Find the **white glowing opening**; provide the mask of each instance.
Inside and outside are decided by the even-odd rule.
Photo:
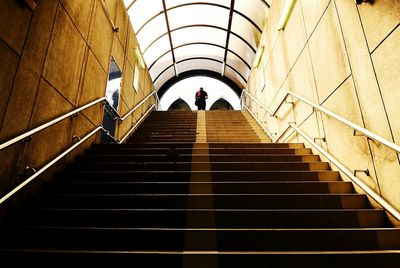
[[[198,77],[193,77],[182,80],[175,84],[167,90],[160,100],[159,106],[159,110],[166,111],[170,107],[173,102],[180,98],[188,104],[192,110],[197,110],[197,106],[194,105],[195,99],[195,95],[201,86],[208,93],[208,98],[206,102],[206,110],[209,110],[214,103],[221,98],[225,99],[236,111],[241,109],[239,96],[226,84],[216,79],[202,76],[196,76]]]

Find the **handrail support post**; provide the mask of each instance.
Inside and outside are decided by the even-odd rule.
[[[77,113],[70,116],[72,117],[69,118],[73,119],[79,116],[80,114],[80,112]]]
[[[366,137],[366,135],[359,131],[355,129],[353,129],[353,136],[362,136]]]
[[[353,175],[356,176],[357,173],[364,173],[368,176],[370,176],[370,172],[369,169],[356,169],[353,171]]]
[[[33,135],[29,136],[21,140],[22,143],[27,143],[31,141],[32,141],[32,136]]]
[[[75,135],[73,135],[72,140],[75,141],[80,141],[81,139],[79,136]]]

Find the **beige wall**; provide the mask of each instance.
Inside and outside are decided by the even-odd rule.
[[[400,144],[400,89],[400,2],[396,0],[382,0],[356,5],[353,1],[331,0],[297,0],[288,23],[284,31],[277,31],[277,25],[285,1],[274,1],[267,19],[260,44],[266,47],[260,66],[252,70],[247,88],[255,96],[274,111],[287,90],[293,91],[374,132],[393,142]],[[399,156],[384,146],[361,136],[353,136],[352,129],[330,117],[315,112],[308,106],[294,99],[294,104],[284,104],[278,112],[278,119],[272,118],[253,103],[252,109],[259,112],[258,116],[263,118],[272,133],[281,133],[292,120],[313,138],[326,136],[326,142],[317,141],[351,170],[368,168],[372,175],[357,174],[361,179],[393,205],[400,210],[400,175]],[[287,141],[303,141],[302,137],[292,136]]]
[[[123,115],[143,98],[149,94],[154,88],[147,70],[141,68],[139,86],[137,94],[132,87],[136,60],[134,52],[137,42],[124,5],[122,0],[106,0],[106,5],[115,24],[120,30],[114,33],[99,0],[90,0],[80,1],[72,0],[36,1],[38,5],[34,11],[30,11],[20,0],[0,0],[0,84],[0,143],[78,107],[104,96],[111,56],[115,58],[123,74],[119,113]],[[73,118],[65,120],[33,136],[30,142],[16,144],[0,152],[0,195],[6,193],[20,181],[22,172],[26,166],[38,168],[73,144],[73,135],[84,136],[102,122],[103,112],[100,104]],[[94,136],[68,157],[60,162],[58,168],[98,140],[100,135]],[[117,128],[117,138],[122,137],[131,127],[134,120],[131,116]],[[155,99],[151,99],[135,114],[136,120],[153,103]]]

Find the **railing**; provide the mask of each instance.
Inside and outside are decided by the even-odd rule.
[[[248,107],[244,105],[243,107],[250,113],[257,122],[267,134],[271,139],[272,141],[274,138],[267,128],[265,128],[261,122],[259,120],[251,111]]]
[[[284,96],[284,100],[290,95],[303,102],[322,112],[331,117],[349,126],[354,129],[354,130],[359,132],[362,133],[369,138],[379,142],[380,143],[390,148],[399,153],[400,153],[400,146],[394,143],[389,141],[378,135],[348,120],[343,117],[338,115],[327,109],[310,101],[291,91],[288,91],[285,97]],[[277,111],[281,106],[284,102],[283,100],[278,106],[273,114],[276,114]]]
[[[17,142],[25,139],[35,134],[36,133],[41,131],[65,119],[73,116],[99,103],[107,101],[105,97],[102,97],[83,106],[70,112],[63,115],[46,123],[31,130],[12,139],[2,144],[0,144],[0,150],[2,150],[11,145]]]
[[[277,112],[284,103],[285,103],[286,99],[289,95],[311,106],[316,109],[337,120],[349,126],[355,130],[374,140],[379,142],[392,149],[399,153],[400,153],[400,146],[394,143],[389,141],[378,135],[342,117],[323,107],[310,101],[291,91],[288,91],[275,110],[271,111],[269,108],[264,105],[259,106],[265,109],[270,116],[276,117]],[[243,93],[250,97],[253,101],[254,99],[259,105],[261,101],[259,101],[247,91],[243,89]],[[283,133],[287,131],[286,129]],[[280,137],[283,135],[281,133]],[[279,138],[275,140],[279,140]]]
[[[244,96],[245,93],[248,96],[261,107],[266,111],[272,116],[273,112],[266,106],[258,100],[248,92],[244,89],[243,88],[242,94],[240,99],[242,100]],[[243,106],[243,103],[242,104]],[[275,118],[275,115],[274,116]]]
[[[118,26],[117,28],[115,24],[116,23],[114,23],[110,13],[104,1],[105,0],[99,0],[102,7],[111,26],[113,31],[116,32],[120,31],[119,30]]]
[[[365,192],[367,194],[379,204],[397,220],[400,221],[400,212],[391,205],[363,182],[359,179],[333,156],[330,154],[320,146],[314,142],[314,140],[301,130],[293,123],[289,123],[290,127],[298,133],[312,145],[316,149],[321,153],[334,165],[340,170]]]
[[[52,160],[40,169],[34,172],[34,174],[29,177],[8,193],[1,198],[0,199],[0,205],[25,186],[61,159],[72,151],[78,147],[84,142],[99,131],[103,131],[108,136],[116,142],[120,144],[126,140],[129,136],[146,117],[154,108],[157,108],[158,98],[156,91],[154,91],[150,94],[133,108],[122,118],[117,114],[120,122],[122,122],[148,100],[151,96],[155,94],[156,98],[156,103],[151,106],[132,127],[123,138],[119,141],[100,125],[98,126],[83,138],[79,138],[77,142]],[[69,118],[99,103],[107,103],[107,99],[104,97],[102,97],[85,105],[48,122],[37,127],[8,141],[4,143],[0,144],[0,151],[17,142],[25,139],[67,118]]]
[[[246,105],[242,101],[242,106],[247,109],[250,113],[268,134],[274,142],[279,142],[284,135],[291,129],[293,131],[286,136],[289,136],[296,132],[306,140],[317,150],[322,154],[334,165],[346,175],[367,194],[379,204],[396,219],[400,221],[400,212],[359,179],[333,156],[330,154],[320,146],[314,142],[314,139],[310,138],[307,134],[298,128],[294,122],[290,122],[288,126],[276,139],[272,138],[269,131],[265,128],[257,118]],[[322,112],[331,117],[336,119],[341,122],[362,133],[369,138],[379,142],[396,151],[396,152],[400,152],[400,146],[394,143],[389,141],[378,135],[336,114],[331,111],[304,98],[293,92],[288,91],[275,110],[273,112],[264,105],[259,105],[271,116],[276,117],[276,114],[279,109],[286,100],[289,95],[311,106],[315,109]],[[255,97],[245,90],[243,90],[241,99],[245,94],[255,101]],[[261,104],[258,100],[256,104]]]
[[[50,167],[76,148],[100,130],[104,130],[102,126],[98,126],[83,138],[82,138],[76,143],[58,156],[52,160],[43,167],[37,171],[31,176],[21,183],[15,188],[0,199],[0,204],[1,204],[33,180],[45,171]]]
[[[136,128],[147,116],[156,106],[154,103],[146,112],[135,124],[126,134],[119,142],[120,144],[124,142]]]
[[[147,101],[151,96],[155,95],[156,97],[156,105],[154,106],[157,106],[158,100],[158,96],[156,91],[154,91],[147,96],[132,109],[124,116],[119,119],[120,123],[122,122],[138,109],[141,105]]]

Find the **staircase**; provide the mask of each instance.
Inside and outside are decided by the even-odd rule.
[[[355,193],[351,183],[342,181],[338,172],[332,171],[328,163],[323,162],[301,143],[281,144],[263,143],[241,111],[202,111],[198,112],[153,112],[133,136],[128,143],[120,145],[95,144],[38,194],[30,199],[25,206],[15,211],[2,223],[0,231],[0,256],[3,261],[49,264],[56,260],[68,265],[76,265],[78,261],[90,261],[92,265],[112,265],[117,268],[128,262],[133,267],[312,267],[394,267],[399,265],[400,230],[390,227],[383,210],[371,208],[365,195]]]

